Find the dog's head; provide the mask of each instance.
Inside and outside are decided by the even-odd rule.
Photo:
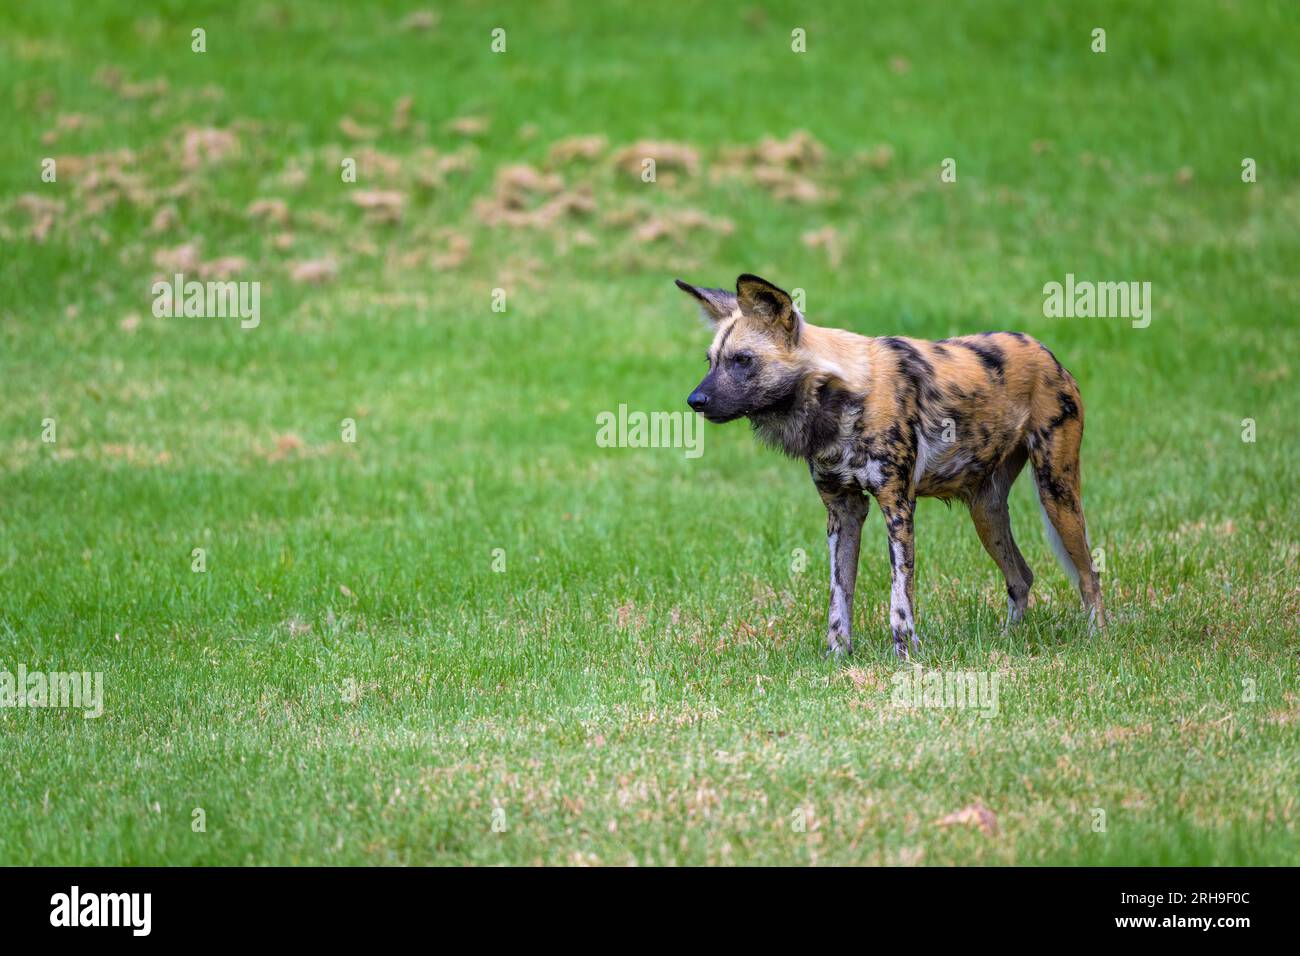
[[[792,398],[803,375],[797,349],[803,320],[787,292],[756,276],[747,274],[739,276],[735,293],[720,289],[698,288],[677,279],[677,286],[697,299],[706,320],[714,327],[715,335],[707,354],[710,370],[687,398],[688,405],[715,424],[776,409]]]

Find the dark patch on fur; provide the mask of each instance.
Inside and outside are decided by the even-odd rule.
[[[884,345],[894,352],[897,358],[900,375],[907,383],[919,409],[931,404],[939,399],[939,392],[935,384],[934,368],[916,347],[904,340],[896,337],[885,337],[878,340]]]
[[[725,346],[727,341],[734,330],[736,323],[733,322],[727,329],[719,343],[716,356],[716,360],[719,364],[722,359]]]
[[[814,408],[807,425],[805,446],[811,449],[819,449],[837,439],[840,433],[840,426],[843,416],[855,399],[851,392],[824,382],[819,387],[813,399]],[[860,404],[859,398],[855,400]]]
[[[841,433],[841,424],[845,416],[860,416],[864,397],[828,382],[810,383],[792,377],[789,392],[781,401],[750,413],[751,424],[762,441],[779,448],[791,457],[812,459],[825,447],[838,441]]]
[[[1001,348],[992,344],[986,344],[964,341],[959,341],[957,344],[971,351],[977,356],[981,363],[990,374],[1000,378],[1004,377],[1005,354]]]
[[[1067,422],[1078,418],[1078,407],[1073,398],[1069,393],[1063,391],[1058,393],[1059,412],[1049,423],[1046,430],[1049,434]]]

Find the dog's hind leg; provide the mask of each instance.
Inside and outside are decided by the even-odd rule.
[[[852,614],[855,585],[858,568],[861,532],[869,505],[868,499],[859,492],[822,490],[821,494],[828,513],[827,533],[830,562],[830,599],[827,647],[829,655],[838,656],[852,653]]]
[[[982,485],[968,503],[972,519],[982,544],[1001,570],[1005,578],[1008,598],[1008,612],[1005,624],[1009,627],[1023,617],[1034,578],[1014,540],[1011,529],[1008,506],[1008,495],[1011,487],[1026,461],[1027,453],[1022,445]]]
[[[1030,436],[1029,453],[1049,540],[1060,564],[1078,588],[1089,617],[1090,630],[1106,624],[1099,579],[1092,563],[1082,503],[1079,451],[1082,433],[1082,414]]]

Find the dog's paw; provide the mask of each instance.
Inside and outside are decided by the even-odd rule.
[[[1017,604],[1009,598],[1007,614],[1003,627],[1004,631],[1009,630],[1024,619],[1025,607]]]
[[[1105,613],[1095,606],[1089,609],[1087,621],[1087,629],[1089,638],[1094,639],[1104,634],[1107,629],[1107,621]]]
[[[918,633],[910,627],[902,628],[895,627],[893,631],[893,645],[896,656],[901,660],[905,661],[919,653],[922,647],[922,643]]]
[[[847,635],[831,634],[827,639],[825,654],[828,658],[837,660],[852,655],[853,651],[851,638]]]

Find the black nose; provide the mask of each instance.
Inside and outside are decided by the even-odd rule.
[[[709,399],[709,395],[697,390],[688,397],[688,404],[695,412],[701,412],[707,406]]]

